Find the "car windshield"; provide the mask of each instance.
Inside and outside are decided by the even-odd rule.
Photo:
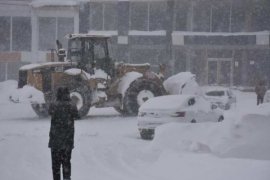
[[[225,95],[224,91],[209,91],[211,92],[207,92],[206,95],[209,96],[224,96]]]

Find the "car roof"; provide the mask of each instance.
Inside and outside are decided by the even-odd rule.
[[[193,98],[195,98],[195,95],[165,95],[167,96],[163,96],[155,97],[150,99],[144,103],[142,105],[139,110],[139,111],[148,110],[152,110],[156,109],[163,110],[173,109],[181,107],[186,103],[188,99]]]

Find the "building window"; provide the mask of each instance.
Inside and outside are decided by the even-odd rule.
[[[113,3],[111,3],[108,2],[103,4],[104,14],[104,26],[103,30],[116,30],[117,28],[117,4],[112,2]]]
[[[164,0],[164,2],[150,2],[149,5],[150,5],[149,10],[149,31],[159,30],[163,30],[165,29],[166,17],[166,8],[167,4]]]
[[[174,27],[173,29],[177,31],[185,31],[187,30],[188,20],[188,12],[190,8],[191,4],[189,1],[175,1],[174,14]]]
[[[167,3],[165,2],[131,2],[130,5],[130,29],[133,30],[148,31],[163,30],[165,29],[166,19],[166,9]]]
[[[39,17],[39,50],[46,51],[50,49],[54,49],[56,46],[56,39],[60,40],[60,41],[63,45],[64,48],[68,47],[67,46],[67,40],[65,39],[65,35],[69,34],[74,32],[74,20],[73,18],[59,17],[58,18],[54,17]]]
[[[210,31],[211,21],[211,6],[208,4],[202,1],[197,1],[199,2],[195,2],[193,6],[193,31],[204,32],[208,32]]]
[[[66,35],[74,32],[74,19],[72,18],[60,17],[58,18],[57,19],[57,37],[59,38],[57,38],[62,44],[64,48],[67,48],[68,42],[67,38],[65,38]]]
[[[10,37],[11,19],[10,17],[0,17],[0,51],[10,51]]]
[[[148,2],[131,2],[130,5],[130,28],[131,30],[135,30],[148,31],[149,29],[148,20],[149,16],[148,12],[149,6]]]
[[[250,29],[253,31],[261,31],[270,30],[270,1],[268,0],[264,0],[266,1],[259,1],[256,3],[254,3],[252,7],[253,7],[251,27]]]
[[[17,51],[30,51],[31,49],[31,21],[30,17],[12,17],[12,50]]]
[[[211,6],[211,12],[212,16],[211,21],[211,32],[228,32],[232,31],[230,29],[231,8],[231,4],[230,3],[222,2],[217,2]]]
[[[102,30],[103,28],[103,7],[102,3],[93,2],[91,3],[90,4],[90,30]]]
[[[101,3],[95,2],[91,2],[90,5],[90,30],[116,30],[117,28],[117,3],[113,2],[105,2]]]
[[[53,49],[55,48],[56,32],[56,18],[54,17],[39,17],[39,50],[48,51],[49,49]]]

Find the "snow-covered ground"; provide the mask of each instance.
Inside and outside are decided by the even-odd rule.
[[[91,179],[100,180],[177,180],[181,179],[186,180],[270,180],[270,106],[266,104],[257,107],[255,94],[235,91],[237,98],[237,105],[231,110],[225,112],[225,120],[220,123],[174,124],[167,124],[157,128],[154,140],[150,141],[141,140],[137,128],[137,122],[135,117],[123,117],[111,108],[101,109],[92,108],[87,118],[75,122],[75,148],[72,155],[72,180],[87,180]],[[48,143],[50,119],[39,119],[31,108],[26,102],[14,104],[9,101],[9,94],[16,86],[16,81],[0,82],[0,180],[45,180],[52,179],[50,149],[47,147]]]

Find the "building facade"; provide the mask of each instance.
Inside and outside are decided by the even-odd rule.
[[[270,20],[270,1],[266,0],[185,0],[129,0],[125,1],[111,0],[67,1],[58,0],[53,2],[21,0],[0,4],[4,11],[0,10],[0,32],[5,35],[0,38],[0,49],[2,56],[0,57],[1,69],[10,67],[17,68],[14,64],[9,66],[10,61],[19,63],[39,62],[51,60],[50,49],[55,48],[55,40],[58,39],[66,44],[64,35],[70,33],[110,34],[112,38],[113,55],[116,60],[131,63],[140,63],[149,62],[156,71],[160,63],[166,63],[168,76],[181,71],[190,71],[196,75],[199,84],[215,84],[235,86],[253,86],[257,79],[262,78],[270,82],[270,53],[269,42]],[[7,77],[8,73],[3,76],[1,72],[0,80]]]

